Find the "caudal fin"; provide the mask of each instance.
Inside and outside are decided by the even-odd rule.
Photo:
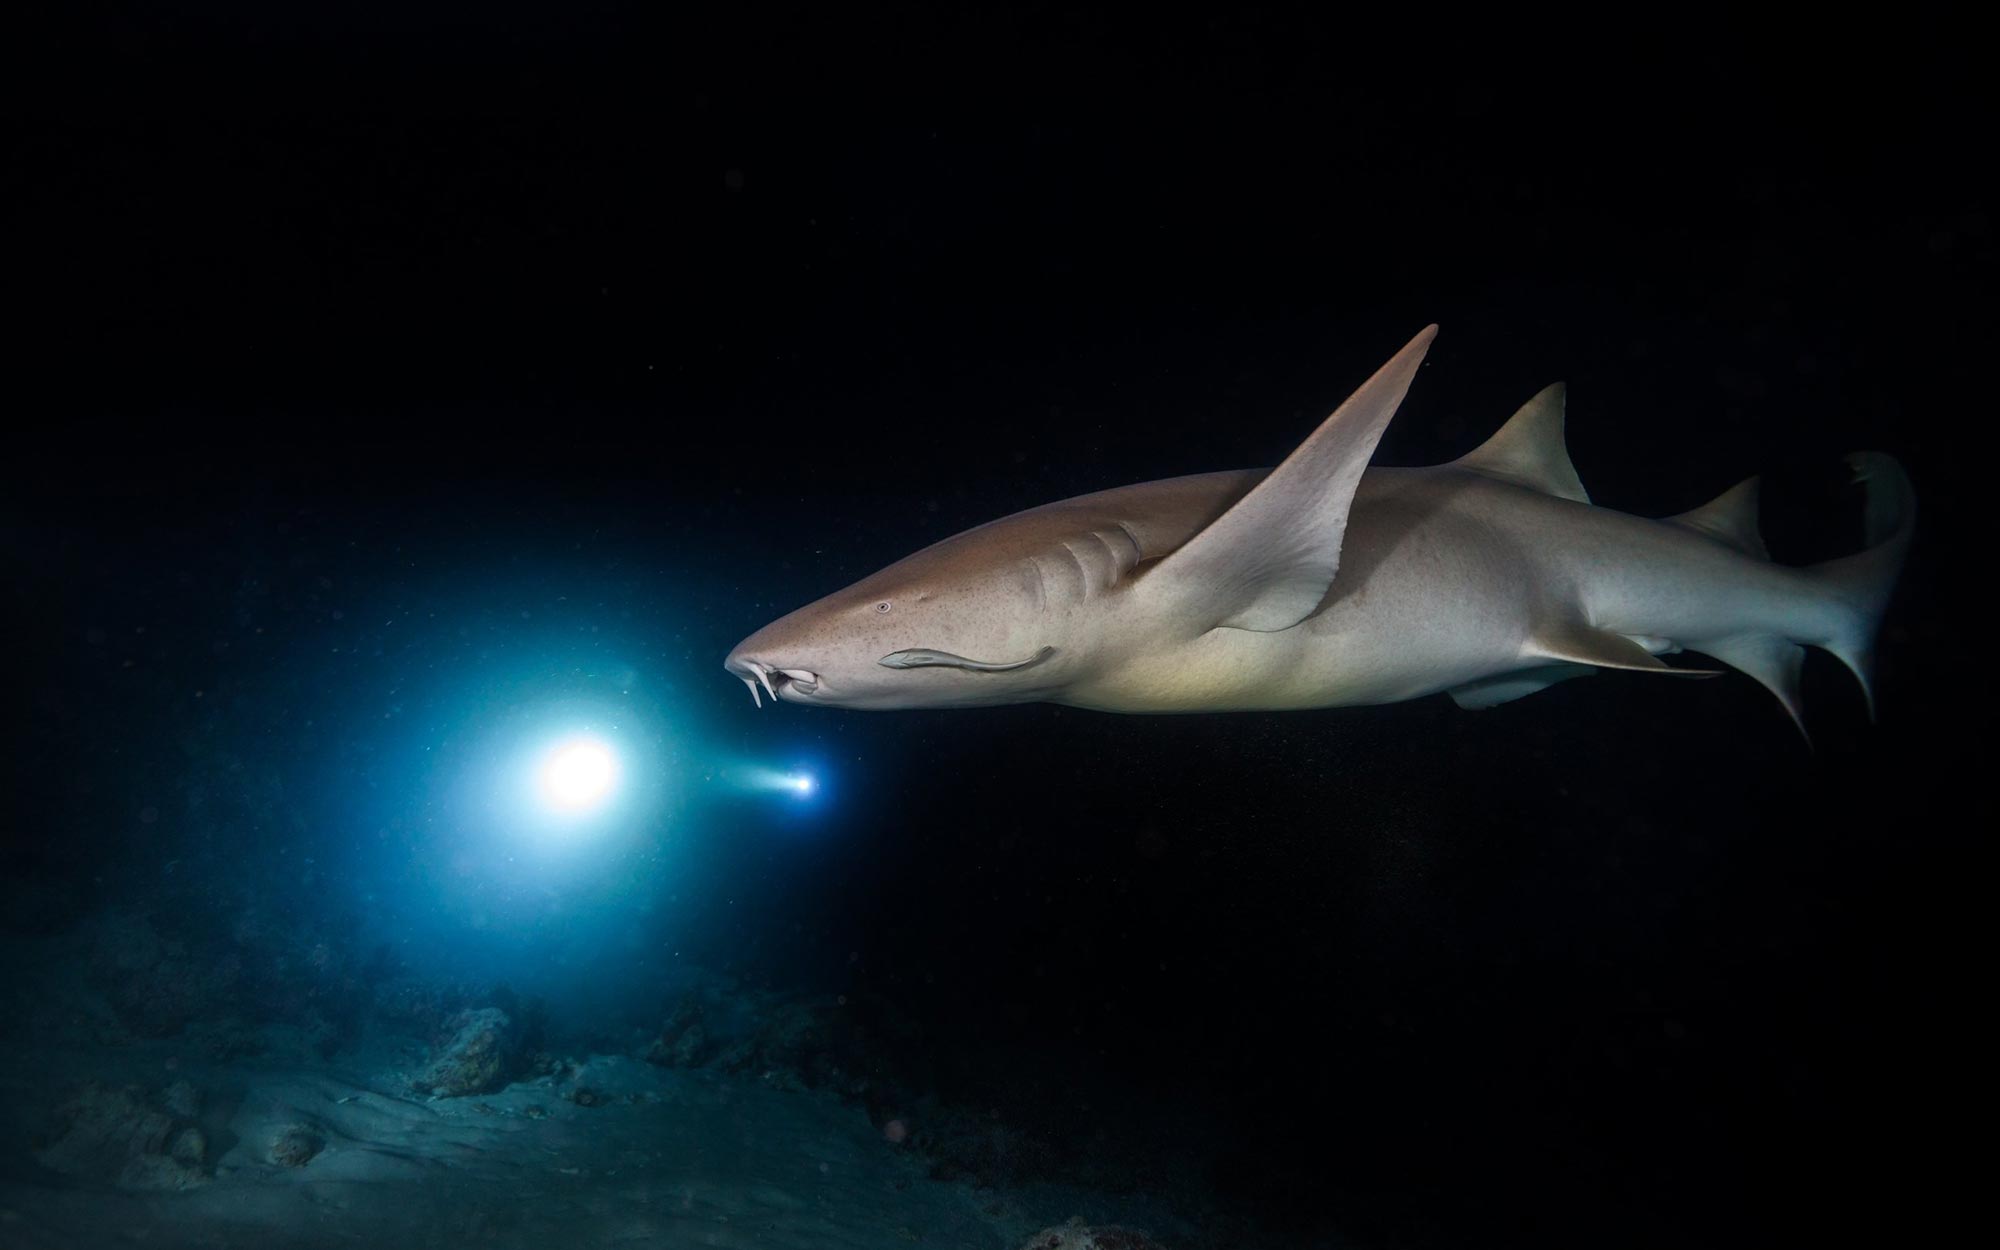
[[[1823,585],[1836,606],[1831,636],[1817,642],[1845,664],[1861,685],[1872,721],[1875,715],[1873,676],[1875,648],[1880,624],[1909,548],[1916,517],[1915,492],[1905,471],[1893,457],[1877,452],[1856,452],[1847,457],[1857,483],[1865,485],[1865,549],[1853,555],[1815,565],[1805,571]]]

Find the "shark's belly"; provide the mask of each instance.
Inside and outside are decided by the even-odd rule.
[[[1219,629],[1171,655],[1134,661],[1106,679],[1069,691],[1062,702],[1109,711],[1158,713],[1242,710],[1282,710],[1383,704],[1421,697],[1522,667],[1517,630],[1512,641],[1497,632],[1460,632],[1446,616],[1400,628],[1388,617],[1361,615],[1340,630],[1303,626],[1277,633]]]

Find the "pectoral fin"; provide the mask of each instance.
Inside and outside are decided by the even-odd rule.
[[[1594,675],[1595,669],[1587,666],[1566,664],[1552,664],[1500,675],[1452,688],[1447,692],[1459,707],[1470,710],[1485,709],[1533,694],[1571,678]]]
[[[1251,491],[1143,577],[1138,592],[1163,597],[1162,611],[1181,618],[1197,633],[1221,626],[1269,633],[1290,628],[1315,612],[1337,573],[1342,539],[1355,491],[1385,427],[1398,408],[1437,330],[1428,326],[1375,373],[1299,447]]]

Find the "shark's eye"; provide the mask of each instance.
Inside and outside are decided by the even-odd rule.
[[[879,601],[875,606],[875,611],[879,614],[886,613],[890,611],[892,607],[891,601]]]

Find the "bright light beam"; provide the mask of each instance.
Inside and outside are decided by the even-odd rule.
[[[759,765],[737,767],[728,775],[738,788],[754,792],[787,794],[800,801],[812,799],[820,789],[819,777],[809,771],[782,771]]]
[[[597,809],[610,797],[618,782],[620,769],[617,757],[604,742],[591,738],[579,738],[564,742],[545,756],[537,772],[537,786],[543,802],[555,811],[568,815],[578,815]]]

